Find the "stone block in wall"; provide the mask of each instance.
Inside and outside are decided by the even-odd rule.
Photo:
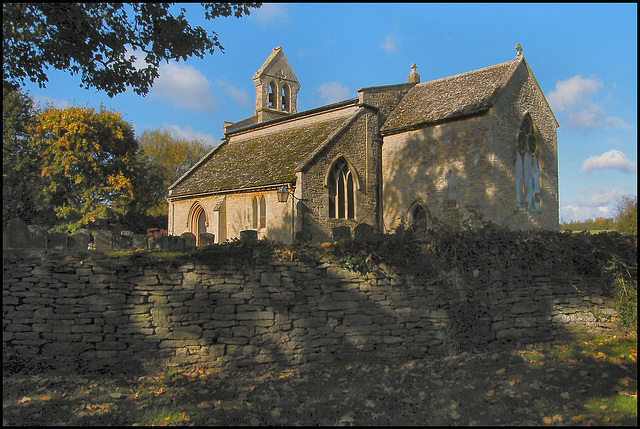
[[[354,236],[355,240],[369,242],[375,240],[376,236],[376,231],[374,227],[365,223],[361,223],[354,228]]]
[[[45,249],[47,241],[47,232],[45,227],[33,225],[28,226],[29,234],[29,245],[28,247],[32,248]]]
[[[242,230],[244,231],[240,231],[240,240],[241,242],[252,243],[257,241],[257,231],[255,230]]]
[[[332,239],[335,241],[347,240],[351,239],[351,231],[350,227],[346,226],[338,226],[340,227],[336,227],[332,228]]]
[[[132,237],[132,242],[131,247],[134,249],[148,249],[148,242],[149,238],[146,235],[142,234],[134,234]]]
[[[87,250],[88,246],[91,241],[90,235],[87,230],[82,231],[78,230],[73,234],[68,237],[67,247],[72,249],[81,250]]]
[[[29,230],[27,224],[22,220],[18,218],[14,218],[8,221],[5,231],[5,236],[3,240],[3,246],[10,248],[27,248],[29,243]]]
[[[113,233],[110,231],[102,230],[98,230],[93,232],[93,238],[94,248],[98,250],[109,250],[113,248]]]
[[[196,235],[190,232],[186,232],[180,235],[180,236],[184,241],[186,250],[187,249],[192,249],[196,247]]]
[[[123,234],[119,235],[114,235],[113,238],[113,249],[122,250],[126,249],[130,249],[132,246],[132,237],[127,235],[121,235]]]
[[[213,245],[215,240],[215,235],[211,233],[200,233],[198,237],[198,247],[204,247],[209,245]]]
[[[59,232],[54,232],[47,234],[47,249],[51,249],[60,250],[67,248],[67,235]]]

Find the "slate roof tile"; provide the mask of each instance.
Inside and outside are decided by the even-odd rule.
[[[170,198],[197,194],[244,189],[290,182],[295,179],[295,173],[327,144],[337,132],[347,126],[352,119],[359,113],[361,109],[351,109],[340,115],[327,115],[326,120],[320,119],[308,121],[297,126],[281,126],[277,124],[231,137],[228,141],[224,141],[188,172],[171,186]]]
[[[432,123],[456,117],[474,114],[491,107],[496,93],[521,62],[520,57],[515,60],[489,67],[457,75],[418,84],[411,89],[389,116],[381,130],[382,132],[389,131],[426,123]]]

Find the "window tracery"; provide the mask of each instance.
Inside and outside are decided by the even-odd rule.
[[[518,133],[515,171],[515,175],[517,206],[523,209],[537,211],[541,210],[541,194],[539,148],[539,144],[537,134],[531,117],[527,114],[523,119]]]
[[[354,177],[345,160],[341,157],[333,166],[330,172],[327,185],[328,189],[329,211],[329,217],[334,218],[338,218],[355,219],[355,194]]]

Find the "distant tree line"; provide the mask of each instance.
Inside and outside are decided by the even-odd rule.
[[[595,219],[590,219],[583,221],[562,222],[560,226],[561,231],[591,231],[595,232],[604,231],[616,231],[631,235],[637,235],[637,195],[625,195],[618,199],[616,203],[614,218],[607,218],[599,217]]]
[[[166,198],[168,186],[211,149],[202,141],[174,137],[166,130],[146,130],[138,139],[134,134],[132,125],[125,121],[120,113],[108,110],[76,107],[61,109],[37,106],[27,93],[4,84],[3,89],[3,229],[11,218],[18,217],[30,224],[38,224],[61,232],[72,232],[79,228],[123,228],[142,233],[149,228],[167,228],[167,205]]]

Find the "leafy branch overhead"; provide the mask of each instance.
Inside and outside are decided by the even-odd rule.
[[[160,61],[185,60],[192,56],[202,58],[207,54],[213,54],[215,50],[225,51],[215,31],[208,31],[199,26],[192,26],[186,18],[184,7],[176,16],[172,10],[172,3],[3,3],[3,80],[14,86],[24,85],[26,78],[44,88],[48,82],[47,71],[51,68],[82,75],[82,86],[105,91],[111,97],[123,92],[130,86],[138,95],[146,95],[158,74]],[[205,18],[209,20],[219,17],[233,16],[237,18],[250,14],[250,8],[259,8],[261,3],[202,3]],[[139,66],[139,60],[144,62],[144,66]]]

